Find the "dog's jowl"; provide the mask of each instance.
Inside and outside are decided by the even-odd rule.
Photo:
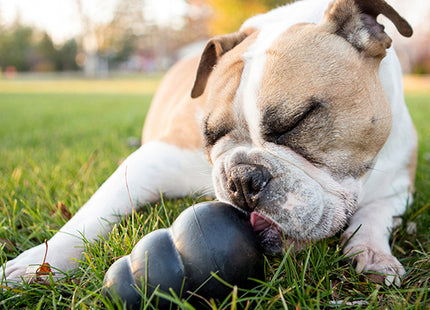
[[[126,215],[132,212],[129,195],[135,206],[156,201],[161,194],[173,198],[201,192],[208,193],[249,213],[253,227],[262,234],[264,247],[270,252],[278,252],[292,243],[297,245],[331,236],[343,229],[344,250],[354,256],[357,272],[372,271],[383,273],[387,284],[400,284],[404,269],[390,251],[389,238],[394,216],[401,215],[412,200],[410,196],[413,185],[416,159],[416,135],[404,101],[400,66],[390,38],[375,18],[381,14],[386,16],[403,36],[412,36],[412,28],[394,9],[382,0],[303,0],[251,18],[235,33],[216,37],[209,41],[201,55],[182,60],[166,74],[155,97],[143,130],[143,145],[125,161],[61,230],[50,239],[46,261],[65,272],[76,267],[75,261],[82,256],[82,236],[93,241],[101,234],[105,235],[118,219],[117,214]],[[7,280],[20,280],[30,264],[37,264],[45,252],[45,244],[24,252],[3,266]],[[280,234],[286,237],[288,245],[277,239]]]

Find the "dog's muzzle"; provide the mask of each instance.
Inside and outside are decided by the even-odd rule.
[[[272,178],[272,176],[268,170],[264,167],[259,165],[239,164],[232,167],[227,174],[227,189],[232,203],[238,207],[248,212],[250,212],[254,210],[258,204],[263,191]]]

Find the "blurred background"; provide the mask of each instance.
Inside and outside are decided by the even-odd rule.
[[[284,0],[62,0],[0,0],[0,78],[12,79],[18,75],[59,72],[94,77],[107,77],[115,73],[148,73],[165,71],[178,59],[192,50],[202,46],[207,39],[214,35],[236,31],[246,18],[292,1]],[[414,36],[410,39],[401,38],[389,22],[385,23],[388,33],[393,37],[405,73],[422,74],[430,74],[430,0],[387,0],[414,26]]]

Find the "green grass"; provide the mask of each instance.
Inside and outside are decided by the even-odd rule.
[[[97,92],[92,93],[87,91],[68,93],[63,89],[44,93],[24,90],[19,93],[3,91],[9,87],[0,84],[0,139],[0,238],[1,262],[13,258],[21,252],[50,238],[67,220],[68,215],[58,207],[63,204],[72,215],[115,169],[120,161],[135,149],[127,145],[128,137],[139,137],[151,96],[143,92],[123,93],[121,89],[108,95]],[[393,252],[405,266],[407,273],[401,288],[389,287],[372,282],[365,275],[357,275],[344,259],[339,246],[340,235],[318,242],[302,252],[267,259],[267,281],[249,292],[235,291],[224,301],[219,301],[213,309],[233,309],[244,307],[250,309],[425,309],[430,306],[430,214],[429,210],[430,192],[430,92],[408,93],[407,100],[420,138],[419,161],[414,204],[403,217],[403,224],[393,232]],[[0,290],[0,309],[115,309],[113,305],[100,295],[104,273],[118,257],[128,254],[142,236],[156,229],[166,227],[188,206],[203,199],[191,198],[180,200],[168,201],[144,207],[142,211],[117,225],[106,240],[85,245],[85,254],[78,270],[65,279],[49,286],[34,284],[17,287],[13,290]],[[407,222],[416,222],[418,231],[411,235],[406,232]],[[334,300],[343,300],[344,304],[332,305]],[[187,304],[179,301],[184,309]]]

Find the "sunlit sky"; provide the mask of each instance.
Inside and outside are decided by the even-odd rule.
[[[65,40],[75,36],[81,32],[81,28],[80,17],[76,0],[0,0],[0,24],[9,24],[15,20],[19,11],[19,17],[23,23],[31,25],[48,32],[56,43],[60,43]],[[184,0],[145,0],[145,17],[150,20],[154,20],[160,23],[177,23],[186,11],[187,5]],[[83,10],[86,16],[90,17],[93,22],[107,22],[111,19],[118,0],[81,0]]]

